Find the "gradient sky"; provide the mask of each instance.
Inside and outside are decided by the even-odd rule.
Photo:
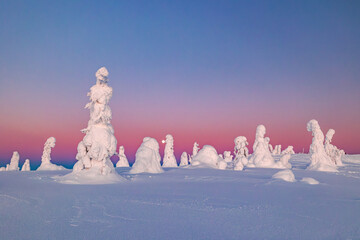
[[[360,153],[360,1],[196,1],[28,1],[0,0],[0,166],[7,164],[14,150],[19,151],[22,163],[28,157],[33,165],[39,164],[44,143],[48,137],[53,136],[58,140],[52,154],[53,162],[70,165],[75,162],[76,148],[83,135],[79,130],[87,126],[89,111],[83,108],[88,101],[86,94],[95,82],[94,74],[99,67],[106,66],[110,73],[110,84],[115,92],[110,103],[113,113],[113,124],[118,145],[124,145],[129,160],[133,161],[136,150],[145,136],[153,136],[160,142],[168,132],[174,136],[176,157],[180,157],[182,151],[191,152],[194,140],[201,145],[211,144],[220,152],[233,149],[233,141],[236,136],[245,135],[252,147],[257,124],[264,124],[272,144],[293,145],[296,151],[308,151],[312,136],[306,130],[306,122],[314,118],[318,120],[324,133],[330,128],[337,130],[332,142],[349,153]],[[162,155],[164,145],[160,143]]]

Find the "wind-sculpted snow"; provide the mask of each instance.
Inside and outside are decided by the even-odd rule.
[[[291,170],[283,170],[278,172],[271,177],[274,179],[279,179],[289,182],[295,182],[296,180],[294,174]]]
[[[116,164],[116,167],[129,167],[129,163],[125,154],[125,150],[124,146],[120,146],[119,148],[119,152],[118,157],[119,155],[119,160]]]
[[[344,151],[339,149],[335,146],[332,144],[331,144],[334,133],[335,135],[335,130],[333,129],[329,129],[326,135],[325,139],[325,143],[324,147],[327,154],[331,159],[333,163],[338,166],[343,166],[342,160],[341,160],[343,155],[345,155],[345,153]]]
[[[38,171],[52,171],[63,170],[66,169],[62,166],[57,165],[52,163],[51,160],[51,149],[55,147],[56,141],[57,140],[53,137],[49,137],[51,138],[48,138],[44,145],[44,148],[41,160],[41,164],[37,170]]]
[[[19,171],[19,162],[20,156],[18,152],[16,151],[14,151],[10,161],[10,164],[7,164],[6,167],[6,171]]]
[[[247,168],[243,171],[223,171],[216,169],[187,167],[168,169],[162,174],[129,174],[129,168],[116,168],[117,173],[128,180],[124,182],[106,185],[73,185],[59,184],[53,181],[52,177],[67,174],[70,170],[42,172],[0,172],[1,189],[0,194],[0,239],[22,240],[27,239],[45,240],[54,239],[84,239],[88,240],[147,239],[165,240],[198,239],[222,240],[239,239],[290,239],[294,240],[337,239],[359,239],[360,205],[360,155],[346,155],[343,160],[345,165],[336,173],[304,170],[311,160],[309,154],[296,154],[291,157],[292,170],[296,178],[296,183],[271,178],[279,170],[268,168]],[[309,177],[321,184],[310,185]]]
[[[326,154],[324,146],[324,136],[317,121],[313,119],[314,120],[310,120],[307,124],[307,130],[312,133],[313,138],[312,140],[312,144],[310,145],[310,149],[309,153],[311,156],[310,161],[311,159],[311,162],[307,169],[310,170],[318,171],[337,172],[337,168],[335,164],[327,154]]]
[[[159,151],[159,145],[155,138],[148,137],[143,138],[143,142],[136,152],[135,161],[135,162],[130,171],[130,173],[134,174],[146,172],[144,173],[160,173],[164,172],[160,164],[161,160],[161,159]]]
[[[164,142],[166,143],[164,151],[164,156],[163,163],[162,167],[176,167],[178,166],[176,160],[174,153],[174,140],[172,135],[168,134],[167,136],[166,134],[166,140],[162,142]]]
[[[181,166],[187,166],[189,163],[188,158],[188,154],[185,152],[183,152],[181,156],[180,165]]]

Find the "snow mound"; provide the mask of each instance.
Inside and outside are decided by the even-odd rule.
[[[316,180],[312,178],[310,178],[304,177],[306,178],[302,178],[301,182],[304,182],[311,185],[316,185],[320,183]]]
[[[159,152],[159,145],[156,139],[149,137],[145,137],[142,144],[141,145],[138,149],[135,156],[135,162],[130,171],[131,174],[142,173],[142,172],[153,173],[160,173],[164,172],[160,164],[161,158]]]
[[[51,163],[42,163],[36,171],[52,171],[65,170],[67,169],[62,166]]]
[[[110,174],[103,174],[99,173],[99,168],[92,167],[92,168],[84,170],[77,172],[73,172],[64,176],[59,176],[53,177],[54,180],[58,182],[64,184],[74,184],[93,185],[110,184],[122,182],[126,181],[124,178],[119,175],[114,173]]]
[[[279,179],[289,182],[296,182],[295,177],[292,171],[290,170],[283,170],[278,172],[271,177],[274,179]]]
[[[219,156],[216,150],[213,146],[208,145],[204,145],[202,149],[193,157],[191,164],[191,166],[201,167],[210,168],[218,168],[218,162]]]

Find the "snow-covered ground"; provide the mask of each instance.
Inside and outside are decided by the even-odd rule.
[[[344,156],[345,167],[339,167],[339,172],[335,173],[309,171],[305,169],[309,162],[309,155],[299,155],[292,156],[290,161],[297,182],[288,182],[271,177],[281,170],[253,168],[242,171],[219,170],[213,169],[167,168],[163,174],[129,174],[129,168],[119,168],[115,170],[128,181],[106,185],[69,185],[56,182],[52,177],[67,174],[71,170],[34,172],[0,172],[0,239],[159,239],[315,239],[360,239],[360,155]],[[319,184],[310,185],[302,178],[314,178]]]

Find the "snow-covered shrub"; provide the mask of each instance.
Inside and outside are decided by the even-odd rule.
[[[116,164],[116,167],[129,167],[129,163],[125,154],[125,150],[124,146],[120,146],[119,149],[119,155],[118,153],[119,160]]]
[[[342,160],[342,156],[346,153],[344,151],[339,149],[335,146],[332,144],[331,144],[334,133],[335,135],[335,130],[333,129],[329,129],[326,135],[325,140],[325,150],[327,154],[331,159],[337,166],[343,166]]]
[[[289,154],[295,154],[294,149],[293,151],[293,146],[288,146],[286,149],[281,152],[282,155]]]
[[[145,172],[150,173],[160,173],[164,172],[160,164],[161,158],[159,152],[159,145],[155,138],[148,137],[143,138],[143,142],[136,152],[135,161],[135,162],[130,171],[133,174]]]
[[[219,156],[216,150],[213,146],[208,145],[204,145],[202,149],[193,157],[191,164],[193,166],[201,167],[218,168],[218,164]]]
[[[187,166],[189,164],[188,159],[188,154],[185,152],[183,152],[181,156],[180,165],[181,166]]]

